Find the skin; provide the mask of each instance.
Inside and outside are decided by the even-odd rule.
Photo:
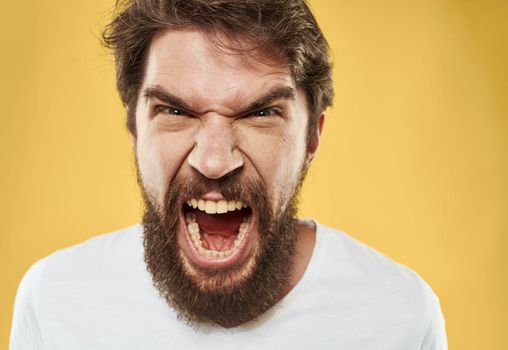
[[[305,147],[308,116],[306,97],[303,91],[297,87],[290,70],[280,59],[267,52],[256,52],[249,59],[218,48],[201,32],[190,29],[160,32],[153,38],[147,57],[145,75],[136,106],[136,136],[132,135],[133,144],[136,152],[142,181],[149,196],[162,208],[165,194],[175,176],[191,176],[194,171],[210,179],[218,179],[234,172],[240,172],[242,178],[260,179],[267,189],[272,208],[284,208],[289,195],[296,185],[301,168],[309,166],[317,150],[325,114],[320,116],[318,129],[310,148]],[[313,224],[301,222],[298,226],[294,264],[291,268],[292,281],[285,294],[301,279],[311,257],[315,242],[315,228]],[[253,102],[273,91],[285,94],[253,110],[249,109]],[[210,193],[210,199],[219,198],[221,193]]]

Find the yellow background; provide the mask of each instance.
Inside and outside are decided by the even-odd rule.
[[[508,349],[508,236],[508,9],[506,0],[349,1],[315,0],[311,3],[334,51],[336,96],[335,107],[329,111],[320,152],[303,191],[302,214],[340,228],[417,271],[429,282],[440,297],[446,320],[450,349]],[[0,276],[0,348],[7,348],[14,296],[20,279],[30,265],[47,254],[95,235],[139,222],[142,204],[136,185],[128,135],[123,126],[124,115],[115,90],[112,57],[100,47],[97,38],[112,9],[113,0],[73,1],[3,1],[0,13],[0,119],[0,196]]]

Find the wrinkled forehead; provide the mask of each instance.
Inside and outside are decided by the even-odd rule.
[[[277,66],[280,68],[287,68],[288,64],[284,55],[278,47],[269,41],[261,39],[256,39],[246,34],[238,33],[232,33],[216,29],[204,30],[192,27],[183,27],[181,28],[173,28],[159,31],[154,36],[151,43],[152,47],[155,42],[171,37],[175,38],[179,36],[184,40],[184,44],[190,48],[198,45],[202,42],[207,44],[208,53],[224,57],[241,58],[247,64],[251,63],[252,65],[263,64],[270,66]]]
[[[213,101],[222,101],[225,105],[230,104],[227,100],[244,99],[260,90],[268,90],[277,85],[287,85],[296,89],[294,79],[290,68],[277,52],[269,47],[263,47],[244,37],[227,38],[215,33],[206,33],[193,29],[164,30],[156,34],[151,43],[146,60],[146,68],[143,86],[162,86],[182,98],[199,98],[213,97]]]

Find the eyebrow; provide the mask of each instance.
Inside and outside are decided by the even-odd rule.
[[[295,91],[292,87],[288,86],[278,86],[271,89],[268,93],[261,97],[256,100],[247,107],[240,115],[258,110],[280,99],[289,100],[287,99],[295,100]]]
[[[145,100],[145,103],[147,103],[149,99],[157,99],[175,108],[180,109],[187,111],[190,111],[190,109],[183,100],[176,96],[170,93],[160,86],[156,85],[156,86],[146,88],[143,92],[143,96]]]
[[[291,99],[295,99],[296,94],[294,89],[289,86],[276,86],[270,90],[264,95],[248,105],[242,112],[237,115],[241,115],[258,110],[280,99],[290,100]],[[157,99],[177,109],[180,109],[188,112],[193,113],[192,108],[188,105],[180,98],[172,94],[157,84],[156,86],[148,87],[142,91],[146,103],[150,99]]]

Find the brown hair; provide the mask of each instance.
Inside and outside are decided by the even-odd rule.
[[[117,0],[115,18],[105,29],[102,36],[106,47],[113,49],[115,55],[117,87],[124,105],[128,107],[127,124],[129,131],[135,135],[135,109],[137,97],[144,77],[145,57],[153,36],[158,32],[166,29],[195,28],[211,35],[218,45],[227,45],[227,41],[234,42],[238,36],[245,37],[256,43],[256,47],[271,47],[286,61],[294,76],[297,85],[305,91],[309,108],[308,135],[315,135],[319,113],[332,104],[333,94],[331,67],[328,58],[328,45],[320,29],[305,0]],[[249,49],[232,48],[230,44],[227,48],[246,53]],[[308,145],[312,138],[308,136]],[[230,40],[221,41],[222,37]]]

